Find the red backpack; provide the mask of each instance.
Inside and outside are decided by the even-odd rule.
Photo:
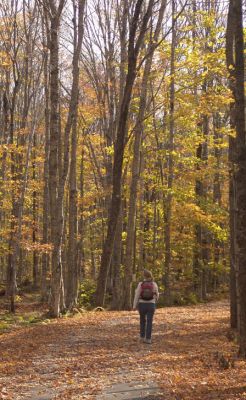
[[[140,298],[143,300],[147,300],[145,301],[152,300],[154,297],[155,292],[154,288],[154,285],[152,281],[144,281],[145,282],[142,282],[141,287]]]

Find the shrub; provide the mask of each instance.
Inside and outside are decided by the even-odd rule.
[[[199,301],[197,296],[196,293],[192,292],[191,292],[187,294],[185,298],[186,299],[186,303],[187,305],[190,304],[194,305],[198,304]]]
[[[85,279],[80,285],[79,292],[79,296],[78,300],[79,306],[87,308],[89,308],[93,305],[96,288],[96,282],[95,282],[91,279]]]

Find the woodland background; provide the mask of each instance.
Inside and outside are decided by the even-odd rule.
[[[120,0],[59,0],[2,0],[0,8],[0,271],[1,293],[9,300],[10,310],[14,312],[18,293],[26,287],[40,291],[42,302],[49,302],[50,314],[56,317],[75,306],[106,305],[112,309],[131,309],[133,288],[145,267],[152,270],[162,293],[160,305],[189,304],[207,300],[227,291],[230,280],[232,326],[236,327],[241,319],[241,351],[246,355],[245,258],[245,195],[243,191],[245,176],[244,76],[242,6],[241,1],[207,0],[168,1]]]

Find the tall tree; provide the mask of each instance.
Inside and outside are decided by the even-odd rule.
[[[139,108],[134,135],[134,139],[133,158],[131,174],[130,194],[128,212],[126,248],[125,263],[125,277],[123,299],[123,309],[131,309],[132,304],[131,293],[131,289],[133,269],[134,238],[136,225],[136,213],[137,191],[140,172],[140,152],[143,134],[144,132],[144,117],[146,109],[149,77],[155,48],[158,41],[165,9],[167,1],[163,0],[160,6],[157,24],[152,39],[150,36],[150,41],[146,51],[149,56],[146,61],[144,68],[140,91]]]
[[[169,93],[169,134],[167,147],[168,151],[168,155],[167,166],[168,170],[167,175],[167,192],[166,196],[164,200],[165,205],[164,208],[164,263],[163,280],[165,291],[165,299],[168,306],[171,302],[170,283],[171,251],[171,235],[172,213],[172,205],[173,199],[172,192],[173,188],[174,172],[174,163],[173,159],[175,126],[174,120],[175,100],[175,54],[177,37],[176,28],[176,22],[175,18],[176,8],[176,4],[175,0],[172,0],[172,31],[171,50],[170,71],[170,75],[171,79]]]
[[[113,178],[112,201],[111,199],[110,211],[108,221],[107,236],[104,243],[98,280],[96,295],[96,304],[100,305],[104,304],[105,293],[108,274],[111,261],[115,236],[119,213],[120,212],[122,181],[122,169],[124,152],[127,129],[127,122],[132,90],[137,71],[137,58],[146,33],[146,31],[151,14],[154,1],[150,0],[146,12],[141,21],[141,11],[143,3],[143,0],[138,0],[135,7],[133,16],[130,25],[128,49],[127,73],[122,102],[120,107],[115,146],[114,151]],[[138,29],[139,29],[139,33],[137,34]]]
[[[50,33],[48,23],[48,19],[46,7],[44,5],[42,16],[42,26],[43,48],[43,60],[44,58],[43,67],[44,84],[45,106],[44,116],[45,120],[45,137],[44,139],[45,143],[44,166],[44,178],[43,201],[43,212],[42,241],[45,246],[49,243],[49,133],[50,135],[49,126],[50,121],[49,92],[49,83],[48,58],[49,38]],[[47,282],[47,275],[49,268],[49,255],[47,251],[42,253],[41,282],[41,297],[44,302],[48,299]]]
[[[58,317],[64,305],[63,294],[63,289],[62,247],[64,228],[64,193],[69,169],[70,143],[70,133],[76,116],[78,104],[79,62],[83,36],[84,0],[78,0],[78,29],[73,33],[77,34],[73,55],[72,70],[72,87],[70,97],[68,113],[64,131],[64,141],[63,145],[64,151],[63,160],[63,164],[59,166],[61,162],[61,158],[58,153],[61,141],[61,132],[59,118],[59,32],[61,17],[65,2],[65,0],[60,0],[58,7],[52,0],[49,0],[48,4],[49,8],[50,26],[50,130],[50,143],[49,166],[49,190],[50,204],[51,226],[51,240],[53,247],[51,264],[52,262],[51,291],[50,312],[54,317]]]
[[[240,355],[246,358],[246,294],[245,290],[246,284],[246,226],[245,222],[246,216],[246,148],[245,115],[244,71],[244,50],[243,27],[243,23],[242,0],[231,0],[229,4],[227,38],[227,59],[233,63],[228,66],[234,69],[233,76],[235,80],[232,87],[235,103],[233,113],[233,122],[235,125],[236,134],[235,143],[235,172],[236,206],[237,211],[236,216],[235,232],[236,240],[235,254],[238,273],[239,315],[239,336],[240,340],[239,351]]]
[[[235,173],[235,138],[230,134],[229,141],[229,198],[230,220],[230,319],[232,328],[237,328],[238,324],[238,314],[239,310],[238,303],[238,287],[237,276],[238,274],[236,262],[236,222],[236,196]],[[226,58],[229,75],[229,85],[234,97],[235,95],[235,68],[234,45],[235,16],[232,7],[232,2],[230,2],[228,14],[226,37]],[[230,106],[230,124],[232,129],[235,129],[235,103],[233,102]]]
[[[57,207],[58,187],[58,150],[60,138],[59,119],[59,33],[62,10],[64,6],[65,0],[60,0],[58,7],[53,0],[49,0],[44,6],[48,7],[50,37],[49,38],[50,68],[50,137],[49,160],[49,190],[50,212],[51,238],[51,242],[53,246],[51,261],[52,268],[51,283],[51,297],[50,301],[51,307],[51,312],[53,316],[58,317],[60,313],[60,303],[62,280],[61,247],[62,241],[60,224],[63,224],[63,218],[59,221],[58,219],[60,211]]]
[[[74,20],[74,48],[73,71],[73,75],[76,82],[74,91],[71,95],[76,97],[76,101],[74,105],[71,144],[71,157],[69,177],[69,230],[68,253],[68,259],[69,261],[67,279],[67,295],[66,304],[68,308],[72,308],[77,302],[79,281],[78,258],[78,222],[77,199],[77,130],[79,91],[78,81],[79,79],[79,60],[84,28],[83,24],[85,1],[81,0],[79,4],[78,15],[77,14],[77,10],[75,2],[73,3],[74,13],[73,22]]]

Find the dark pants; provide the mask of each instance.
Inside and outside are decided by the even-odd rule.
[[[152,327],[152,323],[155,310],[155,304],[153,303],[143,303],[139,302],[138,307],[139,312],[140,316],[140,335],[142,338],[146,337],[146,339],[151,339]]]

